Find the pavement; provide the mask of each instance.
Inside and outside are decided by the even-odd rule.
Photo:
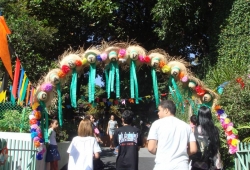
[[[141,148],[139,152],[139,170],[153,170],[154,164],[155,155],[152,155],[152,154],[148,152],[147,148]],[[116,155],[107,147],[102,147],[101,159],[105,165],[104,166],[104,170],[115,170]]]

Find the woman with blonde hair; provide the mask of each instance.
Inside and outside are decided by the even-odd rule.
[[[86,170],[93,170],[93,161],[94,159],[98,159],[100,157],[99,153],[101,152],[101,149],[97,142],[95,136],[94,138],[91,122],[89,119],[85,119],[80,122],[78,129],[78,136],[74,137],[67,151],[69,153],[68,170],[79,170],[77,169]]]

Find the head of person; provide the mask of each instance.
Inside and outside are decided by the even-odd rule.
[[[114,120],[114,115],[111,115],[110,119],[113,120]]]
[[[133,112],[129,110],[125,110],[122,114],[122,120],[124,124],[128,124],[128,125],[132,124],[133,120],[133,117],[134,113]]]
[[[50,128],[56,129],[58,126],[58,121],[56,119],[52,119],[50,122]]]
[[[205,126],[203,125],[210,123],[208,122],[212,122],[212,114],[210,108],[209,108],[205,106],[201,106],[198,111],[198,122],[197,120],[198,125]]]
[[[159,105],[158,108],[158,114],[159,118],[163,118],[167,116],[174,116],[176,112],[176,107],[173,101],[169,100],[162,100]]]
[[[96,122],[95,121],[95,117],[92,115],[89,115],[85,116],[85,119],[89,119],[91,122],[92,123]]]
[[[197,125],[197,116],[196,115],[192,115],[190,118],[190,122],[194,125]]]
[[[90,120],[85,118],[85,119],[82,120],[79,125],[78,130],[78,136],[82,137],[93,136],[93,131],[92,127],[91,123],[92,124]]]

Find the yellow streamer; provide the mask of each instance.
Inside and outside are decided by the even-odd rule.
[[[0,103],[5,102],[6,98],[6,91],[2,91],[0,94]]]
[[[27,76],[28,75],[24,74],[24,77],[22,81],[22,84],[19,96],[18,101],[18,105],[20,102],[23,91],[24,86]]]

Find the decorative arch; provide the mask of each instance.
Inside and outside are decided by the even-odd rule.
[[[47,107],[51,106],[51,102],[57,95],[58,101],[58,115],[60,127],[62,125],[62,108],[61,89],[63,84],[71,78],[70,93],[72,107],[77,107],[76,100],[76,94],[77,74],[82,73],[84,68],[89,68],[88,99],[89,103],[94,103],[95,99],[95,86],[96,68],[101,67],[104,69],[106,85],[107,98],[110,98],[110,92],[115,92],[116,98],[120,98],[120,75],[119,77],[120,68],[127,67],[130,71],[130,94],[131,100],[137,104],[139,103],[139,91],[136,72],[142,65],[147,65],[151,68],[151,72],[153,83],[153,89],[156,105],[156,107],[159,103],[159,96],[156,73],[160,72],[169,75],[169,90],[177,106],[183,111],[185,101],[188,101],[194,114],[200,106],[204,105],[211,108],[220,122],[225,132],[230,154],[234,154],[237,150],[238,138],[237,131],[221,106],[217,105],[217,101],[218,97],[217,93],[210,89],[200,80],[194,76],[188,68],[188,63],[180,58],[174,58],[170,56],[162,49],[158,49],[147,51],[142,47],[137,44],[129,43],[109,43],[104,42],[100,45],[91,47],[85,50],[81,49],[74,51],[69,50],[64,52],[59,60],[58,68],[54,68],[47,73],[38,84],[33,99],[33,103],[32,107],[33,111],[29,116],[31,128],[31,136],[38,150],[37,155],[37,159],[42,159],[44,151],[43,143],[48,141],[48,136],[47,132],[48,128],[48,116]],[[183,88],[188,97],[184,98],[180,92],[180,88]]]

